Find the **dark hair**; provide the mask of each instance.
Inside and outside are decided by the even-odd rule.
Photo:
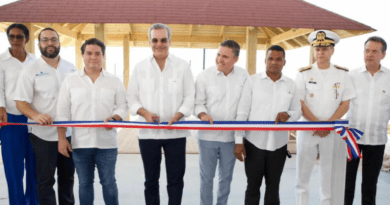
[[[59,37],[59,34],[53,29],[48,27],[43,29],[42,29],[39,34],[38,37],[38,41],[40,41],[41,33],[44,31],[49,30],[55,32],[58,37]]]
[[[365,46],[368,42],[369,41],[378,42],[382,44],[382,48],[381,49],[382,53],[386,52],[387,48],[387,44],[385,40],[382,38],[378,36],[371,36],[373,37],[369,37],[364,44]]]
[[[91,38],[87,40],[86,40],[81,47],[81,51],[82,55],[85,53],[85,49],[87,45],[96,45],[100,46],[101,50],[103,55],[105,55],[105,49],[106,47],[104,43],[98,39],[96,38]]]
[[[274,45],[270,47],[266,50],[268,51],[266,53],[267,55],[270,50],[278,51],[282,51],[283,52],[283,56],[285,59],[285,52],[284,48],[278,45]]]
[[[234,56],[237,57],[239,56],[240,50],[240,45],[236,42],[233,40],[227,40],[223,41],[220,45],[222,47],[227,47],[233,49]]]
[[[7,37],[9,34],[11,29],[16,28],[17,28],[23,31],[24,34],[26,39],[29,38],[29,32],[28,28],[25,25],[21,24],[15,23],[11,25],[7,28]]]

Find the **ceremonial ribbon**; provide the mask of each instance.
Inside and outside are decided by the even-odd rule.
[[[316,131],[330,131],[334,130],[346,141],[348,152],[348,159],[357,158],[357,157],[362,158],[356,142],[363,134],[362,132],[356,129],[349,129],[348,121],[337,121],[331,122],[327,121],[319,122],[280,122],[276,125],[274,121],[214,121],[212,125],[207,121],[182,121],[176,122],[169,126],[167,122],[163,122],[159,123],[155,122],[118,121],[110,121],[105,123],[104,121],[57,121],[52,124],[43,126],[60,127],[93,128],[105,127],[114,128],[127,128],[150,129],[160,129],[183,130],[213,130],[236,131]],[[0,126],[11,125],[25,125],[40,126],[36,123],[8,123],[2,122]]]

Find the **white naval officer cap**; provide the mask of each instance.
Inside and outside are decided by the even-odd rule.
[[[308,40],[311,44],[312,46],[317,47],[326,47],[332,45],[334,46],[336,44],[340,41],[340,37],[335,33],[331,31],[327,30],[319,30],[313,32],[308,36]]]

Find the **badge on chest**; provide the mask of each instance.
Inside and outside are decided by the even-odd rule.
[[[335,84],[334,82],[333,88],[335,96],[335,100],[336,98],[337,100],[340,95],[340,92],[339,94],[341,87],[341,83],[340,82],[336,82]]]

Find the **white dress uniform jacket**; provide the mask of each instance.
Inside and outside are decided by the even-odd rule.
[[[225,76],[223,72],[217,70],[217,66],[212,66],[198,75],[195,85],[196,89],[195,102],[194,114],[197,118],[199,114],[203,112],[211,116],[214,121],[234,121],[236,117],[238,105],[243,87],[246,80],[249,76],[248,71],[235,65],[232,72]],[[197,131],[197,138],[202,140],[211,141],[230,142],[234,141],[234,131]]]
[[[41,58],[39,58],[23,70],[19,78],[14,100],[28,102],[36,112],[49,114],[54,121],[56,114],[56,109],[59,91],[61,84],[67,75],[76,71],[77,69],[74,65],[64,59],[60,59],[57,69],[54,68],[48,64]],[[31,133],[44,140],[49,141],[58,141],[58,135],[57,128],[55,127],[31,126]],[[71,129],[68,129],[67,136],[70,136]],[[28,119],[28,122],[35,122],[31,119]]]
[[[296,188],[297,204],[302,205],[307,205],[309,202],[309,182],[312,170],[316,160],[318,151],[320,154],[321,187],[320,192],[321,205],[338,205],[344,201],[344,193],[346,166],[347,155],[346,154],[346,144],[339,135],[332,130],[328,136],[322,138],[318,136],[313,136],[313,131],[299,131],[297,139],[297,183]],[[299,72],[296,79],[296,85],[300,100],[303,101],[313,114],[320,120],[327,120],[335,113],[341,102],[353,99],[356,95],[350,77],[347,71],[332,65],[328,68],[325,77],[316,64],[313,64],[311,69]],[[303,117],[302,121],[307,121]]]
[[[131,115],[136,115],[139,108],[144,108],[150,112],[154,113],[160,117],[160,122],[169,122],[177,112],[181,112],[184,116],[181,120],[191,115],[193,111],[194,105],[195,88],[193,76],[189,65],[186,61],[171,54],[169,54],[166,60],[165,67],[162,72],[153,56],[148,57],[136,65],[132,74],[128,85],[127,94],[128,105]],[[191,135],[188,130],[169,130],[147,129],[139,129],[138,134],[139,139],[172,139],[186,137]],[[139,116],[139,120],[145,122],[145,119],[141,116]]]

